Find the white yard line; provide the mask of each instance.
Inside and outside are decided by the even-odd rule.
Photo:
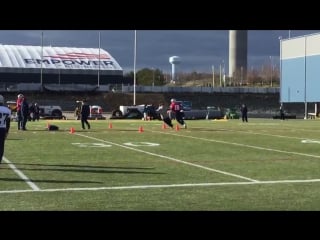
[[[163,158],[170,160],[188,165],[195,167],[201,168],[206,170],[215,172],[234,177],[247,180],[253,182],[258,182],[258,180],[257,180],[228,172],[223,171],[207,167],[201,165],[188,162],[184,161],[174,158],[167,156],[162,155],[149,152],[124,145],[115,143],[97,138],[77,133],[74,133],[79,136],[84,137],[98,141],[103,142],[120,147],[135,151],[150,155]]]
[[[288,154],[303,156],[311,157],[316,158],[320,158],[320,156],[318,155],[309,154],[296,152],[280,150],[276,149],[262,147],[251,145],[244,144],[240,143],[229,142],[220,140],[208,139],[204,138],[196,137],[185,135],[177,134],[173,133],[156,131],[151,131],[153,132],[165,134],[182,137],[189,138],[206,141],[211,142],[222,143],[224,144],[238,146],[243,147],[250,148],[267,151],[283,153]]]
[[[248,185],[255,185],[278,184],[292,184],[315,183],[319,183],[320,179],[309,179],[307,180],[283,180],[269,181],[247,182],[231,182],[209,183],[191,183],[183,184],[151,185],[144,185],[128,186],[106,187],[94,187],[90,188],[86,187],[82,188],[79,188],[47,189],[38,190],[37,192],[57,192],[80,191],[89,191],[112,190],[120,190],[141,189],[160,188],[164,188],[199,187],[222,186]],[[21,193],[36,192],[33,190],[5,190],[0,192],[0,194],[15,193]]]
[[[299,137],[288,136],[282,135],[273,134],[263,133],[256,132],[250,131],[231,130],[229,129],[219,129],[222,130],[232,132],[238,132],[248,134],[258,135],[267,136],[282,138],[295,139],[301,140],[308,139],[316,141],[320,139],[314,139]]]
[[[4,163],[5,161],[11,169],[22,179],[31,187],[32,191],[39,191],[40,189],[37,185],[30,180],[23,172],[18,169],[17,168],[16,166],[5,157],[3,156]]]

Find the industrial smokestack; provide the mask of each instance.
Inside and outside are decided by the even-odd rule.
[[[245,81],[247,77],[247,30],[230,30],[229,33],[229,77],[231,77],[236,81],[242,84],[242,81]]]

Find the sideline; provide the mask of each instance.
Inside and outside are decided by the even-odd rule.
[[[23,172],[18,169],[17,168],[14,164],[5,157],[3,156],[4,163],[5,161],[11,169],[22,179],[31,187],[32,191],[40,191],[41,189],[26,176]]]
[[[178,184],[156,185],[144,185],[128,186],[106,187],[94,187],[90,188],[86,187],[82,188],[68,188],[58,189],[60,188],[54,189],[43,189],[36,192],[57,192],[78,191],[88,191],[111,190],[122,190],[139,189],[162,188],[167,188],[190,187],[200,187],[221,186],[225,186],[248,185],[255,185],[278,184],[291,184],[296,183],[294,184],[313,183],[319,183],[320,179],[309,179],[307,180],[285,180],[269,181],[247,182],[232,182],[210,183],[199,183],[191,184],[193,183],[185,184]],[[34,190],[5,190],[0,192],[0,194],[15,193],[22,193],[35,192]]]

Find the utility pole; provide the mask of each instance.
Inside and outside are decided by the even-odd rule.
[[[222,67],[220,63],[220,88],[222,85]]]
[[[214,65],[212,65],[212,69],[213,79],[212,85],[213,89],[215,86],[215,82],[214,79],[215,81],[214,77],[215,79],[214,72]]]

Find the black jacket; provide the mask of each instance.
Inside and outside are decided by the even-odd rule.
[[[85,117],[88,117],[90,114],[90,106],[88,104],[84,103],[81,108],[81,115]]]

